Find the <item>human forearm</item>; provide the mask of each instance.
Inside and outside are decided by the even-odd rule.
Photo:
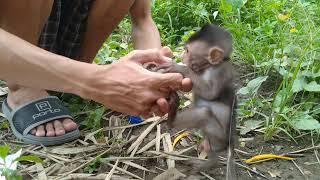
[[[96,65],[91,65],[74,61],[65,57],[54,54],[41,49],[9,33],[1,29],[0,30],[0,79],[1,79],[29,87],[73,93],[80,95],[79,89],[84,85],[86,74],[94,70]]]
[[[142,49],[157,48],[161,48],[161,44],[159,32],[155,24],[151,18],[152,17],[146,17],[146,19],[145,20],[141,20],[137,22],[133,22],[132,25],[132,35],[134,47],[136,49]]]
[[[65,92],[76,94],[84,98],[93,100],[117,111],[130,114],[145,114],[149,112],[151,107],[158,99],[168,96],[168,92],[160,90],[170,88],[177,89],[181,87],[182,83],[182,78],[180,74],[163,74],[153,73],[144,69],[141,65],[148,62],[164,63],[168,61],[167,57],[162,56],[159,50],[134,51],[123,57],[118,61],[110,65],[98,65],[79,62],[49,52],[41,49],[1,29],[0,30],[0,79],[28,87]]]

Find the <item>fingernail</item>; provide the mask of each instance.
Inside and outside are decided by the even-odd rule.
[[[165,56],[164,59],[167,61],[171,62],[172,60],[173,59]]]

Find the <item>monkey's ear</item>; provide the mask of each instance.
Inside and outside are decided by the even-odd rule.
[[[217,47],[213,47],[209,49],[209,62],[212,64],[219,64],[224,58],[224,52],[221,48]]]

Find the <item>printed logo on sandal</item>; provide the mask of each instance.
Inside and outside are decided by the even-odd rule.
[[[39,111],[43,111],[51,109],[51,106],[49,102],[47,101],[43,101],[41,102],[35,104],[35,105]]]
[[[49,102],[50,101],[42,101],[35,104],[35,105],[37,109],[40,112],[38,113],[37,113],[32,116],[34,120],[37,118],[44,116],[48,114],[52,114],[57,113],[61,111],[61,109],[53,109]]]

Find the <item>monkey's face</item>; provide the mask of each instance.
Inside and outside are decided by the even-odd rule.
[[[199,72],[205,69],[206,69],[212,65],[211,56],[211,49],[212,49],[207,43],[200,41],[194,41],[196,42],[189,43],[185,45],[185,50],[183,56],[183,63],[185,64],[194,71],[197,72]]]

